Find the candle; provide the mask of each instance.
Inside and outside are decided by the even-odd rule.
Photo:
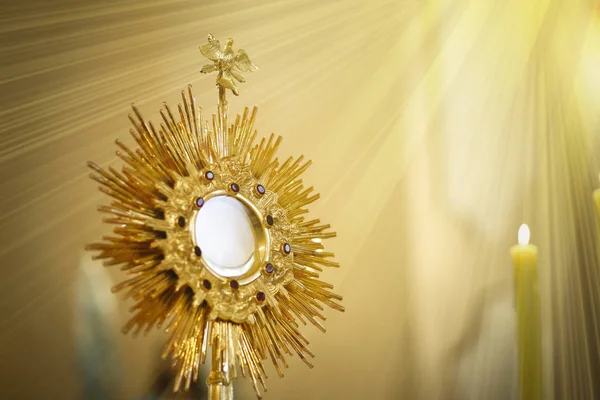
[[[596,189],[593,194],[594,199],[596,208],[596,215],[597,225],[600,225],[600,189]]]
[[[537,247],[529,243],[530,232],[528,226],[523,223],[518,232],[518,245],[512,247],[510,252],[514,268],[517,323],[517,334],[520,400],[542,400],[542,364],[541,341],[541,325],[537,273]]]

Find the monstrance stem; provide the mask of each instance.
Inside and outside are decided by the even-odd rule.
[[[207,380],[208,396],[208,400],[233,400],[233,383],[230,375],[228,361],[223,357],[224,347],[221,339],[218,335],[214,341],[212,349],[211,371]]]

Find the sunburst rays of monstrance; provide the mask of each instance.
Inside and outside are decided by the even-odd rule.
[[[218,106],[210,124],[203,119],[202,109],[196,105],[190,85],[176,113],[165,103],[159,128],[145,121],[135,105],[130,120],[135,128],[129,131],[139,147],[133,150],[117,140],[118,156],[126,163],[120,172],[112,168],[105,170],[93,163],[88,164],[95,172],[90,176],[100,184],[100,190],[111,197],[111,204],[99,206],[99,210],[110,215],[102,221],[115,225],[112,235],[103,237],[101,242],[86,246],[106,265],[119,265],[130,277],[114,287],[113,291],[126,291],[126,297],[134,299],[133,314],[123,332],[148,332],[155,327],[164,327],[170,336],[161,356],[172,358],[176,374],[174,389],[187,388],[198,379],[200,365],[211,359],[211,370],[207,382],[210,399],[233,399],[232,381],[239,373],[251,379],[258,397],[266,390],[264,360],[270,358],[278,374],[287,366],[285,356],[295,353],[310,367],[313,355],[307,346],[308,342],[298,328],[310,322],[324,332],[324,305],[342,311],[342,297],[332,292],[333,286],[319,279],[319,273],[326,267],[338,267],[331,253],[325,251],[321,240],[336,236],[327,224],[306,217],[308,205],[319,198],[312,187],[305,188],[301,176],[311,163],[301,157],[280,162],[275,155],[282,138],[273,135],[256,143],[257,131],[253,129],[257,108],[247,109],[230,124],[228,120],[227,90],[238,96],[237,82],[245,82],[241,73],[258,70],[244,50],[234,52],[232,38],[223,46],[210,34],[207,44],[200,47],[201,53],[213,62],[201,68],[202,73],[217,72]],[[252,257],[235,273],[223,272],[206,255],[209,249],[202,248],[197,230],[202,229],[201,215],[215,199],[232,200],[242,207],[251,226],[254,242]]]

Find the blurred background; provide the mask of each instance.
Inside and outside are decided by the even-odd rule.
[[[87,161],[119,168],[114,139],[131,143],[127,116],[134,101],[146,118],[156,122],[162,101],[178,104],[181,90],[192,83],[198,103],[214,113],[217,97],[213,77],[198,73],[205,61],[198,50],[209,32],[222,40],[231,35],[260,68],[241,87],[241,97],[229,100],[231,113],[243,112],[243,106],[259,105],[257,126],[261,135],[283,134],[282,157],[303,154],[314,162],[305,179],[323,194],[311,211],[339,232],[330,245],[343,267],[323,274],[344,297],[345,313],[327,312],[327,335],[309,327],[304,331],[317,357],[312,371],[295,357],[282,380],[270,369],[266,399],[380,399],[501,400],[517,398],[513,277],[508,248],[516,243],[519,224],[528,223],[539,252],[540,294],[542,303],[545,398],[554,399],[600,399],[600,275],[592,191],[599,187],[600,87],[600,2],[581,0],[326,0],[96,0],[3,0],[0,11],[0,392],[1,399],[203,399],[204,381],[188,394],[172,395],[169,365],[159,358],[166,335],[160,331],[138,338],[120,334],[131,304],[110,293],[110,287],[121,279],[119,271],[94,262],[82,248],[108,232],[95,208],[106,200],[88,176]],[[236,382],[236,399],[255,399],[249,381]]]

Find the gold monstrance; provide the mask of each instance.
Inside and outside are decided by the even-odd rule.
[[[159,128],[144,120],[135,105],[130,119],[134,127],[130,132],[140,148],[133,150],[117,140],[118,155],[126,164],[120,173],[111,167],[106,171],[92,163],[88,164],[95,172],[90,176],[101,184],[100,190],[112,197],[110,205],[100,205],[99,210],[110,215],[103,221],[114,225],[113,234],[86,248],[99,253],[93,259],[104,259],[104,265],[119,265],[131,277],[112,288],[135,300],[134,315],[124,328],[124,332],[147,332],[154,327],[165,327],[170,336],[163,353],[164,358],[171,356],[177,372],[173,390],[186,389],[198,379],[200,364],[205,363],[210,346],[212,369],[207,381],[210,399],[229,399],[233,397],[232,380],[240,373],[251,378],[258,397],[266,388],[263,361],[270,357],[279,376],[286,365],[285,356],[295,353],[311,368],[308,342],[299,331],[299,325],[310,322],[323,331],[323,304],[343,312],[342,297],[331,292],[333,286],[318,279],[323,267],[338,267],[331,253],[324,251],[322,239],[335,237],[318,219],[306,220],[306,206],[319,198],[312,188],[305,188],[300,175],[311,165],[301,157],[280,162],[274,157],[282,137],[271,136],[255,144],[257,133],[253,128],[257,108],[237,116],[233,125],[228,123],[226,90],[239,94],[236,82],[245,82],[241,73],[258,70],[244,50],[234,52],[232,38],[223,46],[210,34],[207,44],[200,47],[201,53],[214,63],[202,66],[201,73],[217,72],[219,103],[211,124],[204,120],[189,87],[175,114],[165,103]]]

